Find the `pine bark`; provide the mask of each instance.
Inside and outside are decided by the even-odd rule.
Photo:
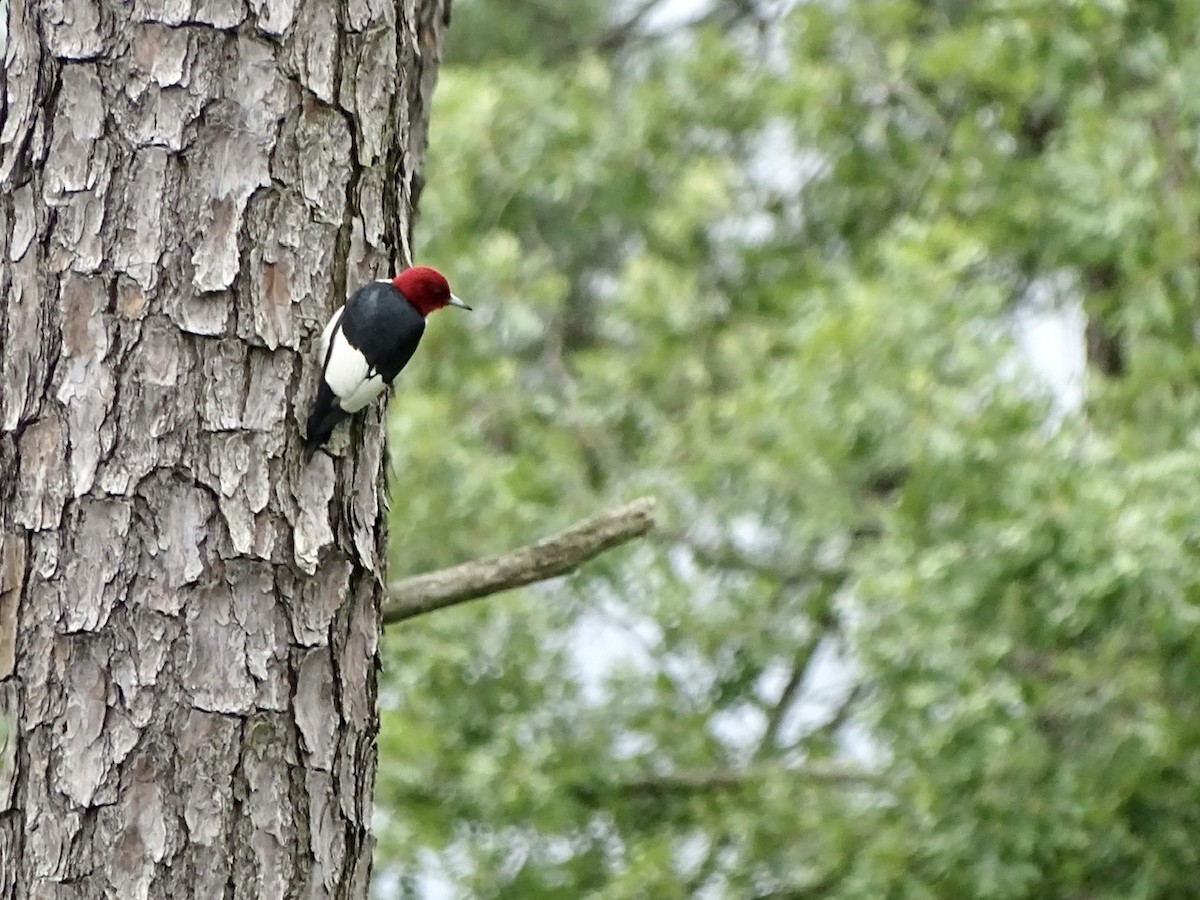
[[[404,262],[448,0],[10,0],[4,81],[0,83],[0,591],[0,898],[363,897],[367,892],[372,848],[369,829],[376,758],[376,677],[382,584],[382,411],[376,408],[353,431],[354,455],[339,456],[345,433],[306,467],[300,463],[301,426],[315,377],[312,347],[321,324],[353,287]]]

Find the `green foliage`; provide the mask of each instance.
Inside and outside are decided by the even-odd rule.
[[[1194,144],[1200,120],[1200,14],[1185,4],[984,2],[803,3],[763,29],[730,15],[615,48],[609,5],[590,2],[561,30],[543,16],[547,3],[459,2],[437,95],[418,258],[444,268],[476,312],[439,314],[393,408],[392,573],[417,572],[528,542],[621,499],[652,491],[665,509],[653,539],[607,555],[566,579],[406,623],[386,635],[380,770],[379,894],[418,893],[422,871],[465,898],[636,897],[1171,898],[1193,893],[1200,797],[1200,574],[1200,510],[1196,320],[1200,203]],[[1011,339],[1014,310],[1035,308],[1052,285],[1121,351],[1117,377],[1091,373],[1085,408],[1060,415],[1024,369]]]
[[[448,37],[449,54],[457,66],[483,66],[503,59],[533,66],[549,66],[567,62],[583,48],[602,39],[610,10],[609,0],[572,0],[569,7],[550,0],[524,0],[515,3],[463,2],[452,3],[452,17]]]
[[[954,503],[929,495],[918,517],[902,511],[860,583],[861,598],[874,612],[858,639],[870,669],[888,688],[877,707],[877,735],[905,753],[895,761],[905,775],[900,807],[921,866],[935,867],[941,892],[962,896],[1184,896],[1191,892],[1188,870],[1200,860],[1192,836],[1200,821],[1193,767],[1200,744],[1200,703],[1189,684],[1200,669],[1200,647],[1195,643],[1200,575],[1192,560],[1200,534],[1200,492],[1193,477],[1195,459],[1184,453],[1135,464],[1104,451],[1068,452],[1063,434],[1050,442],[1001,443],[989,457],[945,458],[940,476]],[[980,478],[1006,485],[1000,494],[971,490]],[[877,874],[881,886],[903,875],[894,869]]]

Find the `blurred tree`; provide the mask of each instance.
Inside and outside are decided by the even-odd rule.
[[[658,545],[611,556],[566,581],[405,624],[387,637],[380,787],[380,896],[420,894],[426,876],[464,897],[1182,897],[1194,893],[1200,802],[1200,621],[1197,297],[1200,213],[1196,142],[1200,121],[1200,9],[1185,4],[934,2],[700,4],[682,24],[663,23],[668,4],[580,4],[578,17],[556,25],[543,3],[459,2],[435,112],[419,257],[449,267],[477,307],[469,340],[433,333],[438,364],[413,373],[392,416],[397,516],[423,526],[403,535],[405,569],[432,567],[525,541],[617,497],[652,489],[669,508]],[[1082,307],[1092,372],[1083,407],[1044,388],[1014,348],[1018,325]]]

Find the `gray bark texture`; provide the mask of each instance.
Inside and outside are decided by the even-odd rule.
[[[382,410],[353,426],[354,456],[299,463],[301,428],[316,377],[313,345],[321,324],[352,288],[404,262],[448,0],[10,0],[0,107],[0,798],[0,898],[365,897],[373,848],[369,832],[376,758],[376,668],[382,591]]]

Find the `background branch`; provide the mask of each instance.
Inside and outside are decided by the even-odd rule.
[[[645,533],[655,525],[655,501],[653,497],[642,497],[618,508],[596,515],[542,541],[496,556],[482,558],[448,568],[394,581],[388,587],[389,602],[384,607],[383,622],[385,626],[439,609],[568,573],[599,554]]]
[[[582,802],[592,804],[619,799],[624,800],[725,793],[756,787],[764,780],[779,778],[799,783],[844,786],[884,787],[886,781],[883,774],[856,767],[813,764],[786,766],[771,764],[757,764],[741,769],[718,769],[652,774],[632,779],[607,783],[603,781],[575,784],[570,788],[574,796]]]

